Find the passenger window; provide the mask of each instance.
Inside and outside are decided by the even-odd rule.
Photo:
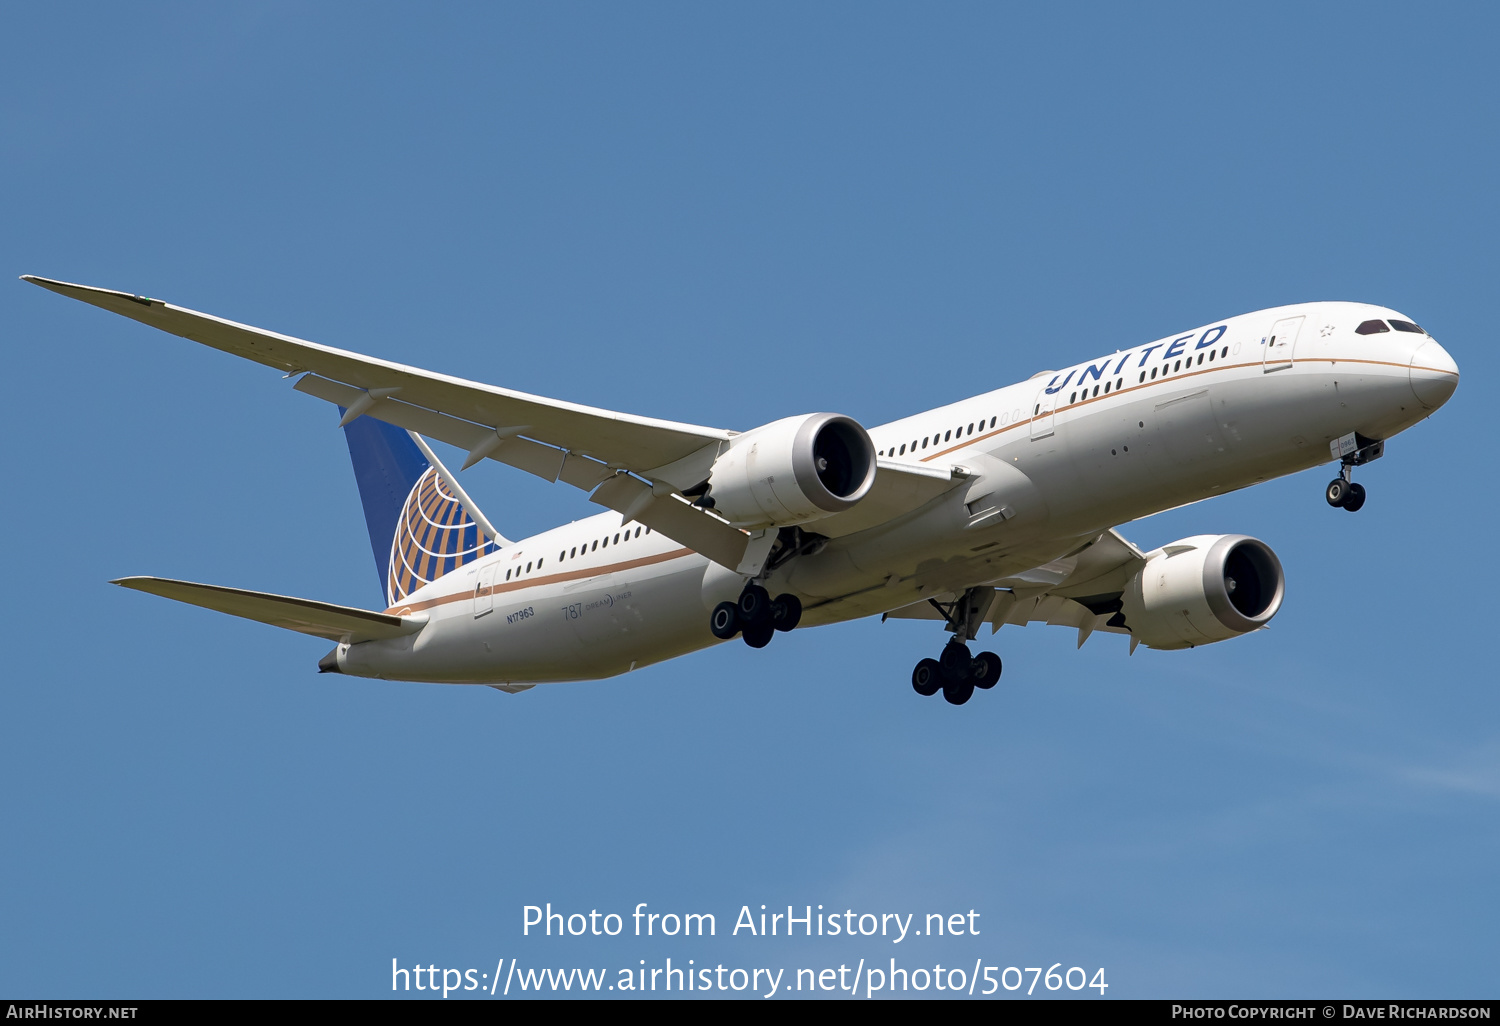
[[[570,550],[570,556],[576,556],[577,552],[576,546]]]
[[[1208,354],[1208,359],[1210,363],[1214,361],[1216,352],[1211,350]]]
[[[1077,392],[1070,393],[1069,404],[1075,403],[1077,399]]]
[[[1196,361],[1198,365],[1202,365],[1204,361],[1204,354],[1199,354]]]
[[[1143,383],[1146,378],[1146,372],[1142,371],[1139,376],[1139,383]]]
[[[1157,368],[1153,367],[1150,372],[1150,377],[1154,380],[1157,376]]]
[[[559,561],[563,561],[566,557],[566,551],[561,551],[558,557]]]
[[[511,570],[507,570],[506,573],[505,580],[509,581],[511,577]]]
[[[609,543],[609,538],[606,536],[602,541],[602,547],[607,547]]]
[[[951,440],[952,434],[951,430],[945,432],[944,441],[948,441]]]
[[[1113,383],[1105,383],[1104,387],[1104,391],[1106,395],[1110,393],[1111,387]]]
[[[595,551],[598,547],[598,541],[596,540],[592,542],[590,547],[590,551]]]
[[[634,537],[639,538],[642,532],[642,528],[638,526],[635,530]]]
[[[1394,319],[1389,320],[1391,325],[1398,331],[1414,333],[1421,333],[1425,334],[1424,330],[1414,323],[1409,321]]]
[[[975,425],[973,423],[969,423],[967,430],[967,434],[972,435],[975,429]]]
[[[1175,372],[1181,369],[1181,361],[1179,360],[1175,362],[1173,369]]]
[[[620,535],[617,533],[614,537],[614,541],[617,545],[620,541]]]
[[[993,428],[996,426],[996,422],[997,418],[992,416],[990,423],[990,427]]]
[[[1226,358],[1229,354],[1229,350],[1227,346],[1224,346],[1220,353],[1220,358]]]
[[[545,559],[539,558],[536,563],[538,571],[542,566]]]
[[[1099,385],[1094,385],[1091,395],[1093,397],[1097,397],[1099,393]]]
[[[1365,335],[1388,332],[1390,330],[1387,326],[1384,321],[1377,319],[1364,321],[1355,329],[1357,334]]]
[[[922,448],[924,449],[928,447],[929,441],[929,437],[924,437],[922,440]]]
[[[525,568],[525,572],[530,572],[532,567],[531,561],[530,563],[529,561]]]

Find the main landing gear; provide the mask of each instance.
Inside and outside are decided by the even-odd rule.
[[[912,686],[919,695],[929,697],[941,691],[946,701],[955,705],[963,705],[972,697],[976,689],[988,690],[998,682],[1002,671],[1002,660],[995,654],[987,651],[973,657],[966,643],[973,640],[994,598],[994,588],[977,588],[967,591],[951,604],[929,600],[947,622],[946,629],[955,635],[944,648],[938,659],[925,658],[918,662],[912,674]]]
[[[1325,490],[1325,498],[1330,506],[1356,512],[1365,504],[1366,492],[1363,486],[1352,481],[1353,468],[1380,458],[1383,454],[1383,442],[1354,434],[1345,436],[1332,444],[1343,452],[1340,476],[1329,483]]]
[[[741,633],[747,645],[753,648],[762,648],[768,644],[776,631],[790,631],[797,626],[802,612],[800,600],[790,594],[782,594],[773,599],[764,587],[752,582],[746,585],[737,602],[721,602],[711,613],[710,628],[715,637],[725,641]]]

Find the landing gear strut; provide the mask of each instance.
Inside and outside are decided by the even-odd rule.
[[[923,697],[932,696],[941,690],[946,701],[955,705],[963,705],[972,697],[976,689],[988,690],[998,682],[1002,671],[1002,660],[992,652],[982,652],[977,657],[972,655],[966,643],[973,640],[994,598],[994,588],[975,588],[966,592],[954,602],[945,604],[930,600],[947,622],[947,628],[954,636],[945,646],[938,660],[927,658],[919,661],[912,674],[913,689]]]
[[[1383,442],[1352,434],[1334,441],[1330,446],[1336,456],[1342,452],[1340,476],[1329,483],[1325,490],[1325,498],[1330,506],[1356,512],[1365,504],[1366,491],[1362,485],[1352,482],[1352,468],[1374,461],[1383,455]]]
[[[776,631],[789,631],[795,628],[800,620],[801,604],[797,597],[788,593],[772,598],[764,587],[752,581],[746,585],[737,602],[721,602],[711,613],[710,628],[715,637],[725,641],[740,633],[751,648],[762,648],[768,644]]]

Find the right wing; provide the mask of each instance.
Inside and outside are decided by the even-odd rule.
[[[130,577],[109,582],[117,585],[240,617],[338,642],[353,643],[399,637],[419,631],[428,622],[426,617],[399,616],[317,601],[233,588],[151,577]]]
[[[1094,630],[1130,634],[1119,616],[1123,591],[1145,563],[1144,553],[1113,529],[1088,539],[1064,556],[1013,576],[984,582],[998,591],[984,618],[996,632],[1004,624],[1024,625],[1037,622],[1078,628],[1080,646]],[[885,614],[885,619],[918,619],[943,620],[943,614],[926,599]]]

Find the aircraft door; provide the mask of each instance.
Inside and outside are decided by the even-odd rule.
[[[1039,440],[1053,435],[1054,429],[1055,396],[1048,394],[1045,387],[1039,391],[1034,406],[1034,410],[1031,421],[1031,440]]]
[[[1279,320],[1274,324],[1266,342],[1263,360],[1263,371],[1268,372],[1287,368],[1293,364],[1295,346],[1300,329],[1304,320],[1304,315]]]
[[[474,609],[473,614],[476,619],[491,612],[493,608],[493,591],[492,587],[497,567],[495,563],[490,563],[481,569],[478,576],[478,582],[475,589],[473,605]]]

